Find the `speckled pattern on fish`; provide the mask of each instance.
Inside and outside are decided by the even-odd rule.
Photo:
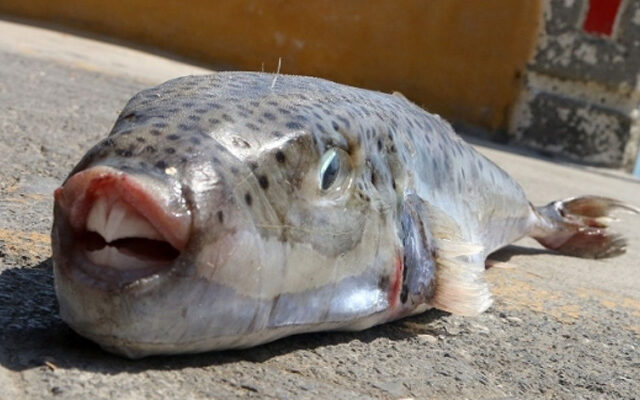
[[[177,353],[252,346],[294,333],[333,329],[361,329],[435,307],[458,314],[475,315],[491,305],[490,292],[483,276],[485,258],[490,252],[529,234],[546,246],[568,254],[587,257],[604,257],[624,252],[625,240],[607,231],[605,216],[612,208],[632,208],[607,198],[589,197],[559,201],[537,209],[531,206],[517,182],[459,138],[445,120],[426,112],[398,94],[391,95],[341,85],[321,79],[261,73],[223,72],[207,76],[182,77],[137,94],[126,105],[109,136],[87,153],[57,192],[53,234],[56,286],[62,317],[72,328],[110,350],[133,357],[159,353]]]

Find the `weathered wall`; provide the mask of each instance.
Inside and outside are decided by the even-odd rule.
[[[631,169],[636,159],[640,137],[637,108],[640,100],[638,89],[638,74],[640,70],[640,2],[628,0],[547,0],[544,14],[544,25],[540,32],[537,47],[525,75],[525,87],[512,115],[510,130],[517,139],[526,145],[582,162],[591,164]]]
[[[326,0],[284,0],[272,1],[250,0],[185,1],[109,0],[0,0],[0,12],[57,23],[122,38],[137,43],[154,46],[215,65],[232,68],[275,71],[279,56],[283,59],[282,72],[320,76],[347,83],[387,91],[397,90],[431,110],[452,119],[473,123],[492,129],[505,126],[508,112],[519,90],[519,76],[534,46],[542,0],[514,1],[510,0],[354,0],[345,2]]]

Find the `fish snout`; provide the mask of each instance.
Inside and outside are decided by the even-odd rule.
[[[68,179],[55,193],[55,214],[53,232],[55,265],[71,270],[81,270],[91,281],[121,286],[170,268],[185,249],[190,236],[191,214],[183,197],[179,186],[147,175],[125,172],[106,166],[97,166],[77,173]]]

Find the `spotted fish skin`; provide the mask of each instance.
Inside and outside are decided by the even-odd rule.
[[[112,351],[134,358],[159,353],[180,353],[252,346],[295,333],[332,329],[361,329],[435,307],[461,314],[479,314],[491,304],[489,291],[482,275],[486,254],[528,234],[550,247],[561,250],[579,224],[561,212],[568,202],[535,210],[527,200],[521,187],[506,173],[459,138],[444,119],[428,113],[402,97],[350,87],[317,78],[242,72],[222,72],[211,75],[179,78],[139,93],[128,102],[108,136],[85,155],[56,194],[52,237],[56,288],[62,317],[74,330]],[[589,215],[605,215],[610,208],[626,206],[602,199]],[[622,249],[624,243],[602,231],[610,253]]]

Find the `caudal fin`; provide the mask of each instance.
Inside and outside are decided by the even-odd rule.
[[[614,219],[609,216],[614,209],[621,209],[635,213],[640,213],[639,209],[610,198],[594,196],[585,196],[553,202],[535,210],[540,222],[532,236],[544,246],[564,254],[586,258],[603,258],[616,256],[626,252],[627,240],[622,236],[609,230],[607,225]]]

